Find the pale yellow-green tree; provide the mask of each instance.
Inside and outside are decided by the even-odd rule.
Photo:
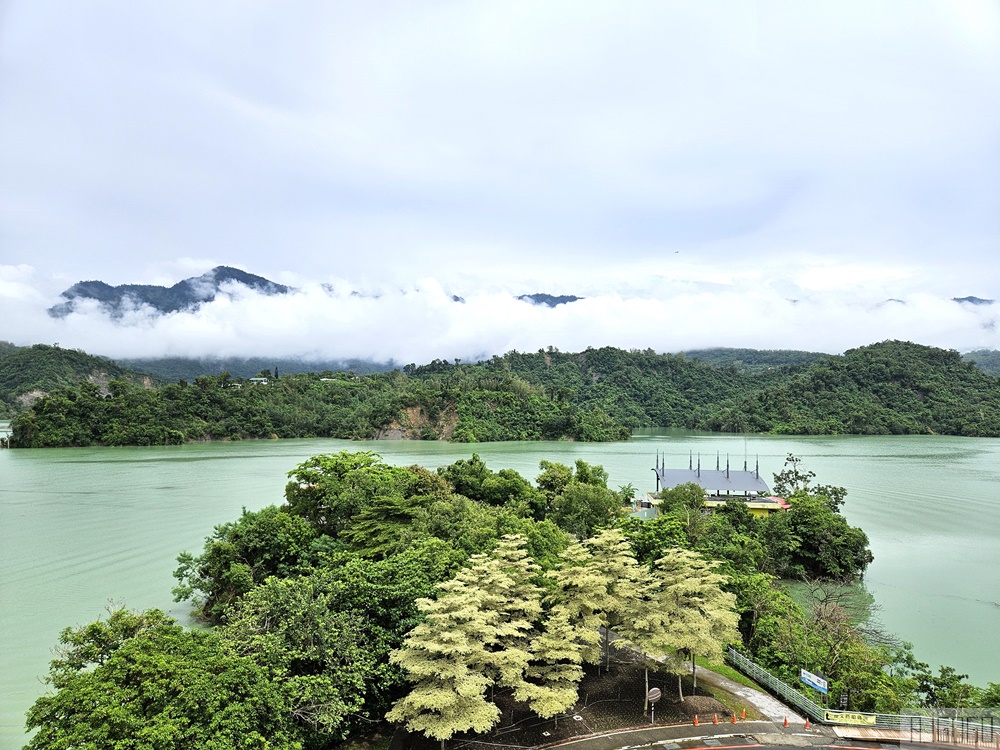
[[[491,555],[477,554],[455,578],[441,586],[437,600],[418,600],[418,605],[426,619],[409,633],[402,648],[390,657],[405,670],[415,686],[409,695],[398,701],[386,718],[443,741],[460,731],[487,731],[499,718],[499,709],[486,697],[486,691],[496,686],[511,688],[516,695],[525,688],[525,672],[532,657],[531,646],[541,614],[541,589],[531,581],[539,569],[525,551],[526,539],[520,536],[505,536]]]
[[[572,611],[563,605],[556,605],[550,612],[542,630],[533,639],[530,646],[532,657],[525,671],[526,678],[515,694],[516,699],[524,702],[542,718],[551,718],[573,707],[578,701],[578,687],[583,675],[583,652],[588,646],[595,647],[599,637],[596,629],[591,629],[589,637],[570,622]]]
[[[591,556],[585,565],[596,574],[603,575],[605,581],[601,609],[603,620],[603,654],[606,669],[610,667],[610,646],[612,634],[641,614],[644,596],[653,585],[653,577],[648,567],[639,564],[636,560],[630,544],[620,530],[606,529],[594,537],[583,542]]]
[[[629,618],[619,623],[616,632],[619,638],[612,643],[618,648],[628,648],[640,656],[645,672],[646,693],[649,689],[649,667],[668,669],[675,672],[683,671],[680,658],[677,656],[675,636],[671,629],[673,618],[673,606],[669,599],[662,596],[662,580],[657,576],[652,576],[652,582],[641,591],[640,595],[634,602]],[[648,701],[644,705],[644,715],[648,710]]]
[[[556,591],[552,594],[553,610],[560,609],[567,637],[579,645],[581,661],[592,664],[601,663],[600,630],[604,622],[603,617],[608,580],[604,573],[590,566],[591,554],[581,543],[577,542],[567,547],[560,556],[559,565],[546,574],[556,582]]]
[[[664,608],[655,618],[666,617],[666,630],[660,631],[661,626],[654,620],[649,621],[648,627],[663,633],[662,637],[648,640],[649,648],[656,650],[685,649],[691,652],[693,670],[696,656],[701,656],[717,661],[722,659],[727,644],[738,642],[740,638],[737,628],[738,616],[735,611],[735,596],[721,588],[727,579],[716,570],[718,562],[707,560],[693,551],[678,548],[670,551],[655,562],[653,570],[657,602]],[[679,660],[667,661],[668,668],[681,669]],[[680,674],[678,670],[678,686],[680,690]]]
[[[527,553],[525,536],[507,535],[500,540],[495,550],[489,555],[474,555],[469,566],[458,573],[455,579],[480,591],[484,597],[481,605],[493,632],[485,647],[493,657],[487,664],[491,678],[496,686],[511,688],[516,692],[523,682],[527,666],[532,657],[531,646],[542,611],[542,589],[531,581],[540,570]]]
[[[404,723],[410,731],[421,732],[440,741],[443,749],[445,740],[462,731],[486,732],[499,720],[500,710],[486,698],[486,691],[493,683],[487,673],[495,658],[490,649],[495,631],[485,604],[487,593],[455,579],[440,585],[437,599],[419,599],[416,604],[426,619],[407,634],[402,648],[392,653],[390,661],[400,666],[414,685],[410,693],[398,701],[386,717],[390,721]]]

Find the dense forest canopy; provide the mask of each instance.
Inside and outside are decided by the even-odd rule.
[[[963,359],[973,364],[988,374],[995,376],[1000,376],[1000,351],[994,350],[975,350],[962,355]]]
[[[141,381],[142,376],[127,369],[106,358],[92,356],[79,351],[41,344],[28,347],[19,347],[7,342],[0,342],[0,417],[9,417],[30,406],[34,400],[60,388],[72,388],[82,382],[103,385],[114,379]]]
[[[556,439],[591,441],[624,440],[637,427],[678,427],[718,431],[805,434],[944,434],[978,436],[1000,436],[1000,390],[997,379],[954,352],[905,342],[887,341],[833,355],[732,350],[723,367],[692,357],[606,347],[571,354],[551,348],[532,353],[512,352],[477,363],[437,360],[388,372],[361,374],[350,372],[291,373],[262,369],[266,384],[224,373],[159,385],[118,368],[113,362],[54,347],[37,346],[0,352],[0,392],[9,414],[17,411],[18,393],[31,386],[40,399],[22,408],[15,421],[14,445],[21,447],[168,444],[193,440],[299,437],[446,439],[457,442]]]

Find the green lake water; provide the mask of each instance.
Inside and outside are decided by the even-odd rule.
[[[735,469],[758,460],[765,479],[782,469],[785,454],[795,452],[822,483],[847,486],[846,517],[868,533],[875,558],[865,581],[882,608],[881,619],[887,629],[914,643],[917,657],[933,665],[950,664],[978,684],[1000,679],[1000,440],[939,437],[747,437],[673,431],[638,432],[632,442],[615,444],[511,443],[470,446],[420,442],[304,440],[201,444],[159,448],[0,450],[0,750],[13,750],[24,744],[24,712],[45,689],[42,679],[60,630],[96,619],[111,601],[136,609],[159,607],[183,619],[188,607],[171,602],[175,556],[182,550],[198,551],[215,524],[236,519],[242,507],[253,509],[281,501],[287,472],[311,455],[345,449],[378,451],[389,463],[437,467],[478,452],[493,470],[510,467],[533,479],[543,458],[569,463],[579,458],[606,466],[613,487],[631,483],[643,492],[654,489],[653,465],[659,451],[671,467],[686,468],[690,451],[702,456],[702,465],[713,469],[717,453]]]

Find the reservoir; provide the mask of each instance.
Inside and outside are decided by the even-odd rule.
[[[173,571],[179,551],[198,552],[215,525],[237,519],[242,507],[252,510],[281,501],[287,473],[311,455],[344,450],[375,450],[389,463],[435,467],[478,453],[492,469],[511,468],[534,480],[541,458],[570,464],[577,459],[605,466],[614,488],[631,482],[640,492],[653,491],[656,454],[665,455],[668,468],[687,468],[690,453],[701,456],[703,467],[714,468],[717,455],[736,469],[758,462],[768,484],[791,452],[802,458],[802,468],[816,472],[816,482],[845,486],[849,492],[843,511],[850,523],[867,531],[875,558],[865,580],[882,610],[879,617],[887,629],[914,643],[917,658],[932,665],[949,664],[981,686],[1000,680],[1000,440],[929,436],[788,437],[727,435],[663,430],[638,432],[629,443],[589,444],[567,442],[458,445],[437,442],[298,440],[198,444],[158,448],[0,450],[0,748],[13,750],[24,744],[24,713],[45,687],[42,681],[60,631],[98,618],[111,601],[136,609],[159,607],[184,620],[189,607],[172,603]]]

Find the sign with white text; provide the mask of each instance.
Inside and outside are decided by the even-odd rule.
[[[823,678],[802,668],[800,672],[800,678],[802,682],[814,688],[824,694],[828,694],[828,682]]]

